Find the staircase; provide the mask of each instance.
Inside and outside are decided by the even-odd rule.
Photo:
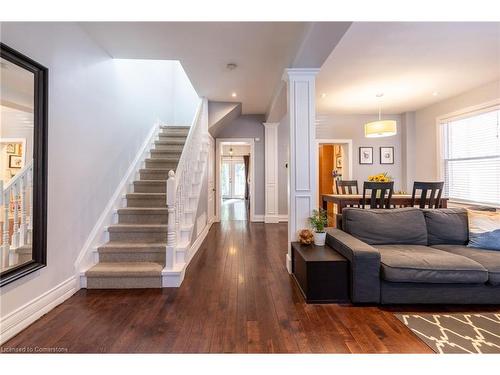
[[[160,128],[159,138],[155,142],[154,148],[150,150],[150,157],[146,159],[144,168],[139,170],[140,179],[133,182],[133,192],[126,195],[126,207],[118,210],[118,223],[108,227],[109,241],[97,249],[99,262],[85,272],[88,289],[135,288],[162,288],[162,272],[166,262],[167,230],[168,216],[166,202],[166,183],[169,171],[177,168],[190,127],[175,127],[169,126]]]

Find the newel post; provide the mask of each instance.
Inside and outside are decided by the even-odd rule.
[[[167,236],[166,259],[166,269],[173,269],[174,263],[174,256],[176,244],[175,209],[176,185],[176,178],[174,170],[170,170],[168,176],[166,184],[166,203],[168,215],[167,228]]]

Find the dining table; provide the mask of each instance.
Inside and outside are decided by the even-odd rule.
[[[327,210],[328,204],[330,202],[334,204],[337,208],[337,214],[341,214],[343,209],[347,207],[361,207],[363,198],[362,194],[322,194],[322,203],[323,209]],[[407,207],[411,206],[412,200],[412,194],[393,194],[391,198],[391,206],[398,207]],[[447,208],[448,198],[441,198],[439,208]],[[365,206],[370,207],[370,202],[371,198],[369,194],[365,199]],[[417,207],[420,203],[420,197],[415,197],[415,204]]]

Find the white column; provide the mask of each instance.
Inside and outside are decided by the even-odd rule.
[[[265,210],[264,223],[279,223],[278,208],[278,127],[279,123],[264,123],[265,131]]]
[[[317,151],[315,147],[315,77],[320,69],[286,69],[283,77],[287,82],[287,106],[290,122],[290,135],[289,186],[288,252],[286,262],[288,272],[292,271],[290,242],[296,241],[298,230],[309,227],[307,219],[316,205],[317,189],[315,175],[317,160]]]

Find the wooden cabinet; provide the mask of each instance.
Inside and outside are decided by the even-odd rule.
[[[347,259],[328,246],[303,245],[295,241],[292,245],[292,274],[298,285],[307,303],[336,303],[349,301],[349,263]]]

